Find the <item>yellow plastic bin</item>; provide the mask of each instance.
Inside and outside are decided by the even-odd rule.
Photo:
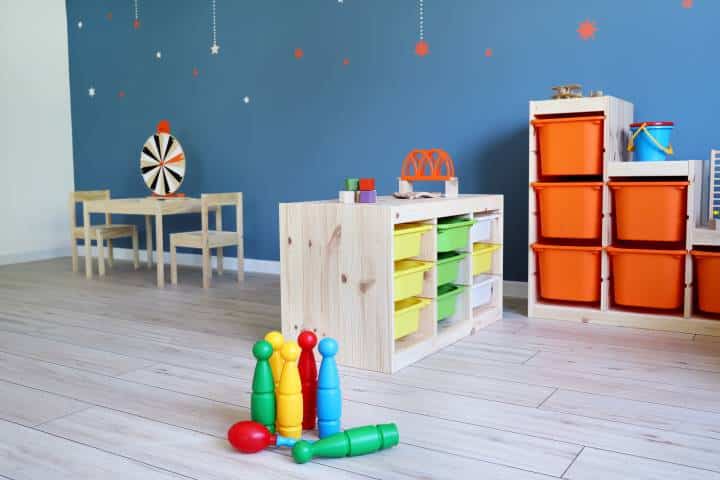
[[[413,297],[395,302],[394,321],[394,340],[416,332],[419,327],[419,320],[421,311],[431,303],[430,299],[419,297]]]
[[[423,279],[424,273],[433,267],[433,262],[416,260],[400,260],[395,262],[394,281],[394,296],[393,300],[397,301],[421,294],[423,289]]]
[[[429,231],[433,228],[432,225],[417,223],[397,224],[394,229],[394,260],[400,260],[413,257],[420,255],[422,234]]]
[[[492,268],[493,253],[499,249],[502,246],[497,244],[483,243],[479,242],[473,244],[472,263],[472,272],[473,276],[479,275],[484,273],[488,273]]]

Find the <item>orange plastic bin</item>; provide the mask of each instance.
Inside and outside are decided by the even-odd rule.
[[[544,238],[561,239],[600,239],[601,235],[602,200],[602,182],[536,182],[531,185],[536,192],[539,216],[540,236]]]
[[[604,115],[534,119],[532,123],[536,132],[540,175],[545,176],[602,175],[603,171],[603,129]]]
[[[706,251],[694,250],[691,252],[694,261],[695,281],[695,285],[697,293],[698,308],[704,312],[716,314],[720,314],[720,251]]]
[[[536,243],[531,246],[537,258],[539,296],[544,299],[577,302],[596,302],[600,301],[601,255],[601,247],[588,247],[545,245]]]
[[[615,218],[615,229],[618,240],[637,241],[684,242],[686,233],[687,199],[688,181],[615,182],[611,181],[608,185],[613,195]]]
[[[623,306],[673,310],[681,308],[683,304],[684,290],[685,284],[684,279],[686,250],[656,250],[607,247],[607,252],[610,257],[613,297],[616,304]]]

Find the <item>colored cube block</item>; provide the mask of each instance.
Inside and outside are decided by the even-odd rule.
[[[371,191],[375,190],[375,182],[374,178],[361,178],[359,181],[359,189],[362,191]]]

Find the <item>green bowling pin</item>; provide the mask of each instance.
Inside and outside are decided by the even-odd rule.
[[[276,407],[276,402],[274,385],[274,381],[271,368],[268,360],[273,352],[273,348],[271,344],[264,339],[255,343],[252,350],[253,355],[257,361],[253,376],[251,402],[251,416],[252,420],[264,425],[271,433],[275,433]]]
[[[293,457],[298,464],[307,463],[315,457],[337,458],[359,456],[395,446],[399,443],[399,433],[397,427],[394,423],[364,426],[350,429],[328,436],[313,443],[302,440],[296,443],[292,450]]]

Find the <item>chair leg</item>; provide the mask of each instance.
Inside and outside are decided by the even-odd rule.
[[[96,237],[97,250],[98,260],[98,268],[99,276],[104,276],[105,274],[104,246],[103,245],[104,241],[101,233],[98,230]]]
[[[237,266],[238,282],[243,282],[245,277],[244,272],[244,247],[242,239],[238,244],[237,251]]]
[[[79,272],[78,271],[78,252],[77,239],[73,236],[72,235],[71,242],[72,265],[72,271],[75,273]]]
[[[170,243],[170,250],[171,272],[171,281],[172,285],[177,285],[178,281],[177,267],[176,246],[174,241],[171,236]]]
[[[203,288],[209,289],[212,272],[211,267],[211,263],[210,250],[208,246],[202,246],[202,276]]]
[[[223,275],[223,248],[218,246],[216,254],[217,258],[217,271],[219,275]]]
[[[113,269],[112,268],[113,266],[113,262],[114,258],[113,251],[112,239],[108,239],[107,241],[108,249],[108,262],[109,268]]]
[[[133,228],[132,237],[133,259],[133,264],[136,271],[139,267],[139,240],[137,228]]]

